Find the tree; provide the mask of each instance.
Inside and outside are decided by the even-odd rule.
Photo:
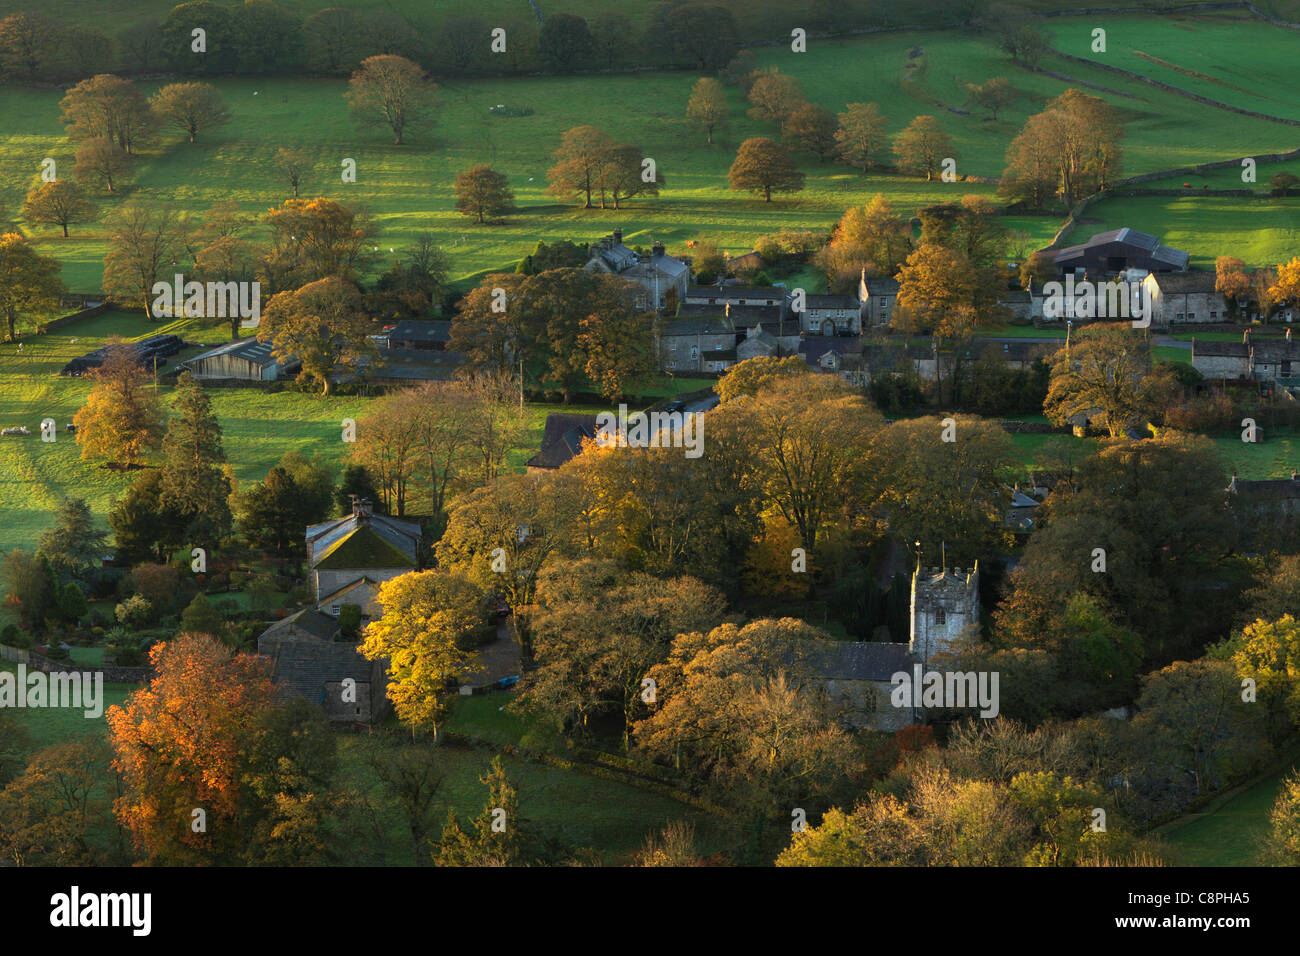
[[[83,459],[104,458],[113,463],[130,468],[138,463],[145,452],[158,447],[162,439],[165,419],[156,392],[148,387],[149,375],[139,363],[131,346],[111,345],[102,365],[90,373],[93,385],[84,405],[75,413],[76,437]]]
[[[705,129],[708,144],[712,146],[714,130],[727,125],[729,114],[725,91],[719,81],[710,77],[700,77],[694,85],[687,106],[686,114],[688,119]]]
[[[39,183],[30,189],[22,208],[22,215],[30,223],[45,223],[61,226],[64,238],[68,237],[70,224],[92,221],[97,215],[96,207],[89,201],[76,183],[68,179]]]
[[[149,658],[156,675],[147,687],[133,692],[122,705],[109,707],[107,716],[115,768],[122,776],[123,792],[116,805],[118,819],[151,863],[177,865],[205,863],[319,863],[326,850],[317,837],[327,802],[327,785],[333,774],[334,743],[322,712],[302,701],[285,704],[270,679],[270,662],[254,655],[236,654],[208,635],[179,634],[175,639],[153,645]],[[196,807],[204,811],[206,828],[192,827]]]
[[[893,277],[912,250],[912,229],[908,220],[896,213],[882,194],[878,194],[864,207],[852,207],[846,211],[832,233],[830,242],[815,254],[814,261],[825,271],[831,290],[841,292],[856,291],[863,267],[871,277]]]
[[[1258,697],[1268,716],[1268,725],[1272,739],[1278,743],[1300,720],[1300,636],[1300,626],[1295,617],[1288,613],[1275,620],[1258,619],[1247,625],[1229,644],[1233,649],[1231,659],[1240,677],[1254,679]]]
[[[252,544],[259,547],[273,549],[278,553],[291,549],[296,554],[301,543],[303,530],[308,518],[299,486],[284,468],[276,466],[270,469],[264,482],[255,484],[237,493],[235,505],[237,530]]]
[[[217,74],[232,71],[240,55],[239,45],[240,39],[235,26],[235,11],[212,0],[187,0],[172,8],[161,25],[165,58],[176,71],[191,74]],[[192,51],[194,24],[202,24],[205,34],[206,53],[196,56]]]
[[[383,616],[368,625],[358,652],[369,659],[387,660],[389,672],[388,694],[399,718],[413,729],[428,727],[435,736],[446,707],[445,699],[449,682],[475,668],[478,654],[462,647],[483,625],[484,592],[464,574],[450,569],[407,573],[381,584],[376,602],[383,607]]]
[[[210,84],[202,82],[182,82],[165,85],[150,98],[151,107],[161,120],[187,133],[189,143],[194,143],[199,130],[207,130],[229,123],[230,111],[217,89]]]
[[[164,548],[175,536],[176,523],[161,505],[161,478],[157,469],[140,472],[122,498],[113,502],[108,518],[109,525],[114,534],[116,559],[126,565],[133,566],[149,558],[162,560]]]
[[[614,209],[620,209],[622,201],[641,194],[657,196],[660,188],[665,184],[663,173],[656,171],[654,178],[646,180],[643,165],[643,149],[633,145],[618,145],[608,152],[605,163],[598,172],[597,179],[601,197],[601,207],[605,208],[606,193],[612,201]]]
[[[310,283],[296,290],[275,294],[265,308],[257,336],[259,341],[270,342],[275,356],[282,361],[296,358],[302,365],[301,376],[320,385],[325,396],[331,393],[332,376],[343,367],[354,366],[373,349],[367,338],[371,328],[370,320],[361,309],[360,294],[352,284],[332,276]]]
[[[629,46],[628,38],[633,35],[633,25],[627,17],[616,13],[602,13],[593,19],[590,24],[593,56],[598,64],[605,69],[612,71]]]
[[[752,118],[769,122],[782,123],[792,113],[806,102],[800,83],[795,77],[781,73],[775,69],[771,72],[761,74],[752,85],[748,94],[748,100],[752,104],[749,114]]]
[[[513,191],[509,187],[507,177],[485,164],[478,164],[459,174],[455,179],[456,207],[458,212],[477,220],[481,225],[489,217],[496,219],[515,212]]]
[[[839,129],[837,118],[823,107],[813,104],[804,104],[793,110],[782,122],[783,141],[789,148],[813,153],[822,162],[835,151]]]
[[[584,198],[584,209],[592,208],[592,191],[598,187],[600,174],[609,161],[616,143],[609,135],[593,126],[579,126],[567,130],[562,136],[560,145],[554,155],[555,164],[548,170],[549,191],[554,195],[564,198],[580,195]]]
[[[443,780],[443,770],[437,759],[438,750],[415,742],[377,748],[370,756],[368,761],[389,796],[396,801],[405,818],[412,841],[416,865],[427,865],[427,853],[434,824],[433,815],[436,799]]]
[[[1007,151],[1007,166],[1000,189],[1003,195],[1029,202],[1036,208],[1044,208],[1048,197],[1055,195],[1068,207],[1072,207],[1083,198],[1111,185],[1119,174],[1121,162],[1119,141],[1123,133],[1122,119],[1112,106],[1100,98],[1071,89],[1048,103],[1043,112],[1030,117]]]
[[[594,53],[594,42],[586,21],[583,17],[563,13],[548,15],[540,28],[538,42],[541,55],[550,67],[559,72],[566,72],[581,67]]]
[[[128,201],[112,213],[106,221],[109,248],[104,260],[104,288],[106,293],[141,303],[149,320],[157,318],[152,311],[153,287],[166,272],[169,280],[171,271],[181,254],[180,233],[174,208],[169,205]]]
[[[1280,172],[1270,178],[1271,195],[1279,197],[1287,197],[1300,183],[1300,178],[1290,173]]]
[[[861,485],[864,451],[872,433],[882,425],[879,415],[864,399],[852,394],[840,378],[825,376],[783,376],[770,379],[756,394],[731,400],[711,414],[735,421],[740,444],[751,449],[746,478],[758,488],[765,504],[798,530],[801,545],[811,556],[826,528],[849,517]]]
[[[583,371],[597,386],[601,395],[611,401],[628,394],[632,389],[645,382],[654,374],[656,367],[653,344],[645,334],[644,316],[628,304],[621,304],[612,308],[585,316],[579,323],[578,344],[587,357]]]
[[[312,157],[307,153],[300,150],[282,147],[277,150],[272,162],[273,167],[288,184],[292,191],[292,198],[296,199],[300,198],[300,188],[309,177],[312,166]]]
[[[1095,323],[1076,331],[1069,350],[1061,349],[1053,356],[1051,379],[1043,411],[1054,424],[1079,424],[1102,413],[1110,437],[1122,437],[1128,428],[1146,423],[1167,405],[1172,384],[1167,374],[1153,368],[1147,338],[1126,323]]]
[[[1018,18],[1009,18],[1001,25],[1001,35],[998,42],[999,47],[1010,55],[1014,61],[1032,69],[1036,68],[1038,60],[1051,46],[1042,30],[1035,26],[1023,25]]]
[[[772,192],[789,193],[802,190],[805,178],[782,147],[768,138],[754,137],[742,142],[728,175],[731,190],[761,193],[770,203]]]
[[[1264,860],[1272,865],[1285,866],[1300,866],[1300,773],[1293,771],[1283,779],[1281,788],[1269,812],[1270,833],[1265,843]]]
[[[296,485],[300,499],[299,505],[304,518],[304,524],[314,524],[325,521],[331,516],[335,493],[335,464],[316,450],[309,459],[300,449],[292,448],[285,452],[277,464],[286,472]]]
[[[488,799],[482,811],[472,824],[472,832],[466,833],[459,824],[454,809],[450,811],[439,840],[434,849],[434,859],[437,866],[520,866],[533,861],[537,855],[536,839],[528,822],[518,811],[518,792],[507,777],[499,755],[494,757],[489,772],[479,780],[488,788]]]
[[[900,165],[905,168],[925,172],[927,181],[932,180],[942,161],[953,156],[951,140],[933,116],[923,115],[914,118],[908,126],[894,138],[893,149]]]
[[[811,374],[812,370],[799,356],[788,356],[783,358],[761,356],[742,361],[728,368],[715,384],[714,389],[723,405],[745,396],[754,396],[761,392],[769,383],[778,378]]]
[[[129,80],[109,74],[98,74],[71,87],[60,102],[65,127],[69,138],[75,141],[98,138],[109,138],[128,153],[133,154],[140,148],[150,145],[155,140],[158,121],[143,93]],[[189,41],[186,29],[186,46]]]
[[[66,579],[84,580],[89,572],[100,565],[106,544],[107,534],[98,528],[85,500],[80,498],[66,498],[60,504],[54,526],[43,532],[38,541],[38,553],[46,558],[54,572]]]
[[[996,121],[998,112],[1015,101],[1017,93],[1005,77],[993,77],[980,84],[966,83],[966,89],[969,99],[980,107],[989,110],[992,119]]]
[[[160,504],[171,512],[175,520],[184,530],[184,537],[194,546],[212,547],[230,532],[232,518],[227,501],[232,491],[230,481],[222,469],[226,459],[222,444],[222,431],[207,394],[188,372],[183,372],[178,379],[174,405],[179,414],[171,418],[162,442],[164,461],[160,472],[161,486]]]
[[[57,607],[56,578],[46,559],[41,555],[15,549],[4,557],[4,574],[8,587],[8,596],[18,602],[18,617],[23,628],[38,633],[44,630],[47,617],[52,617]]]
[[[61,266],[56,260],[38,254],[23,236],[16,232],[5,232],[0,235],[0,312],[6,321],[8,342],[16,342],[20,324],[27,328],[37,327],[41,321],[56,314],[64,287],[60,278]]]
[[[1218,256],[1215,261],[1216,278],[1215,291],[1221,293],[1234,313],[1238,312],[1244,300],[1248,300],[1252,290],[1250,275],[1243,260],[1232,256]]]
[[[367,500],[373,504],[375,512],[381,514],[385,512],[379,493],[370,472],[363,464],[345,464],[335,497],[336,513],[343,515],[352,514],[352,500]]]
[[[95,181],[111,193],[116,185],[120,185],[130,176],[134,163],[133,157],[110,139],[102,136],[84,140],[79,146],[75,156],[74,175],[78,181]]]
[[[875,159],[884,147],[887,121],[875,103],[847,103],[846,110],[838,115],[838,129],[834,132],[840,158],[846,163],[866,171],[875,163]]]
[[[15,866],[45,865],[84,866],[103,865],[106,861],[89,836],[92,822],[109,806],[111,776],[106,745],[99,738],[87,737],[46,748],[33,755],[22,775],[8,784],[0,795],[0,854]]]
[[[401,56],[384,54],[366,58],[350,80],[346,98],[349,102],[355,121],[364,126],[388,126],[393,133],[395,145],[402,145],[406,131],[429,127],[433,122],[433,113],[437,100],[437,86],[429,81],[420,66]]]
[[[199,592],[181,614],[180,631],[185,634],[206,635],[221,640],[227,631],[225,614],[213,606],[205,594]]]
[[[1091,594],[1112,620],[1142,636],[1146,660],[1166,661],[1225,631],[1236,608],[1211,582],[1223,580],[1223,559],[1234,539],[1231,515],[1222,505],[1226,479],[1222,462],[1206,440],[1175,436],[1139,441],[1116,441],[1080,463],[1074,491],[1068,486],[1049,498],[1045,518],[1028,542],[1024,560],[1011,574],[1006,598],[996,614],[998,632],[1020,646],[1036,646],[1074,594]],[[1199,613],[1190,620],[1181,608],[1196,604]],[[1104,573],[1093,570],[1104,559]]]
[[[0,19],[0,73],[29,82],[52,74],[61,55],[60,26],[54,21],[37,13],[18,12]]]
[[[1010,543],[1005,524],[1008,485],[1019,467],[1015,449],[1006,433],[992,421],[968,416],[953,416],[956,440],[944,442],[944,422],[938,417],[906,419],[877,431],[867,457],[873,508],[889,515],[888,531],[898,545],[909,549],[919,540],[924,553],[933,557],[945,546],[948,560],[957,566],[969,566],[976,560]]]
[[[609,712],[622,715],[625,750],[629,743],[633,720],[641,711],[642,681],[653,666],[666,658],[670,643],[678,633],[708,630],[720,624],[726,602],[719,591],[688,576],[664,580],[639,573],[625,576],[609,561],[588,560],[560,563],[542,572],[537,592],[536,609],[529,620],[537,669],[528,679],[521,706],[534,706],[562,718],[567,727],[585,734],[589,717]]]
[[[271,248],[263,257],[259,274],[263,282],[277,292],[295,289],[321,279],[335,277],[354,283],[372,262],[376,229],[368,214],[363,211],[326,198],[290,199],[265,213],[264,221],[271,229]]]

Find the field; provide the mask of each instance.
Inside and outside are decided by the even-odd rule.
[[[769,203],[727,190],[726,171],[742,138],[776,133],[772,126],[747,118],[740,92],[731,89],[732,121],[711,149],[683,115],[694,75],[678,71],[626,75],[460,80],[443,84],[436,126],[398,148],[380,131],[359,132],[347,115],[342,79],[254,78],[216,81],[235,117],[190,145],[173,138],[141,159],[134,187],[102,200],[105,214],[128,196],[169,200],[196,217],[217,200],[231,199],[256,214],[286,198],[269,160],[280,146],[301,146],[318,158],[307,191],[367,206],[382,229],[376,244],[386,263],[415,235],[427,230],[451,253],[455,278],[465,284],[489,270],[508,269],[539,240],[590,240],[617,226],[635,244],[658,239],[679,250],[686,240],[708,235],[732,252],[746,252],[757,237],[781,228],[829,228],[846,207],[883,192],[902,212],[967,193],[994,194],[992,185],[862,173],[803,157],[807,189]],[[985,36],[953,31],[915,31],[816,42],[802,55],[781,47],[758,48],[758,59],[799,78],[809,98],[837,112],[853,101],[878,101],[895,133],[919,113],[934,113],[952,137],[959,175],[999,176],[1006,147],[1028,116],[1071,84],[1014,66]],[[1182,97],[1049,54],[1043,66],[1129,95],[1105,94],[1126,118],[1125,172],[1129,174],[1300,146],[1300,130],[1207,107]],[[667,186],[659,199],[632,200],[623,210],[583,211],[544,192],[550,157],[564,129],[593,122],[652,157]],[[0,208],[15,210],[47,155],[67,171],[73,154],[59,122],[59,90],[0,86],[0,114],[6,117],[6,135],[0,136],[0,164],[30,171],[30,178],[11,176],[0,188]],[[451,182],[457,171],[484,160],[508,174],[521,211],[502,226],[474,226],[454,212]],[[75,291],[97,290],[104,250],[102,223],[88,223],[65,240],[52,229],[35,228],[42,250],[64,261],[66,282]],[[1216,57],[1286,31],[1235,15],[1161,18],[1160,30],[1189,33]],[[967,109],[965,83],[1005,74],[1021,96],[996,120],[948,111]],[[1060,224],[1057,215],[1010,218],[1032,245],[1046,242]],[[1091,29],[1093,18],[1060,18],[1046,22],[1062,48]],[[1135,32],[1152,19],[1112,17],[1112,50],[1122,46],[1120,24],[1132,22]],[[1285,85],[1271,65],[1256,86],[1282,97]],[[500,117],[488,111],[495,104],[531,108],[530,117]],[[339,164],[346,158],[357,160],[358,182],[342,183]],[[1259,227],[1270,234],[1283,229],[1286,210]],[[1217,225],[1205,235],[1206,243],[1225,237]],[[150,93],[158,82],[140,84]]]

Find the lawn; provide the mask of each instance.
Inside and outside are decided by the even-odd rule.
[[[15,709],[10,712],[17,715],[30,736],[30,747],[36,750],[73,740],[91,734],[105,732],[106,721],[103,715],[97,718],[88,718],[82,709],[48,708],[34,709]],[[138,687],[132,684],[104,683],[103,688],[103,709],[106,713],[109,706],[122,704],[128,695]],[[16,665],[0,661],[0,670],[15,672]]]
[[[1282,779],[1294,769],[1290,760],[1256,783],[1220,802],[1216,801],[1204,812],[1189,814],[1160,832],[1172,851],[1173,862],[1187,866],[1258,866],[1260,842],[1268,833],[1269,827],[1267,815],[1280,790]]]

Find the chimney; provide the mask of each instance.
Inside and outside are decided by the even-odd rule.
[[[617,229],[613,231],[613,243],[617,245],[622,243],[622,234],[621,229]]]
[[[652,244],[652,256],[661,256],[665,254],[665,247],[663,242],[657,241]]]

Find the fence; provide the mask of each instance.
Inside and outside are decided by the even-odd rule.
[[[75,673],[102,674],[104,682],[142,684],[148,681],[152,675],[152,670],[147,667],[131,667],[112,665],[91,666],[77,664],[71,661],[56,661],[33,650],[22,649],[0,644],[0,659],[8,662],[24,664],[29,669],[49,673]]]

